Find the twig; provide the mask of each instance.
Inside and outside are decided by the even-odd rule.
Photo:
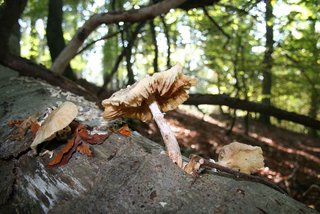
[[[254,176],[242,173],[220,165],[209,161],[203,158],[199,161],[201,165],[200,167],[202,167],[206,169],[213,169],[213,168],[223,172],[225,172],[232,175],[237,179],[242,179],[246,180],[260,183],[270,187],[284,194],[287,194],[287,192],[275,184],[264,179],[260,177],[256,176]]]

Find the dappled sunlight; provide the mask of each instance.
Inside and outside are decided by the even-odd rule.
[[[256,133],[250,133],[249,135],[254,138],[264,143],[281,151],[291,154],[293,154],[305,157],[306,158],[313,161],[318,164],[320,164],[320,159],[313,155],[301,150],[293,148],[288,148],[281,145],[273,140],[272,139],[261,136],[260,136]]]

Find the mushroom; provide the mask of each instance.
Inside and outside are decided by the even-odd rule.
[[[169,70],[153,74],[152,76],[147,76],[134,84],[114,93],[110,98],[102,101],[102,105],[106,108],[102,116],[106,119],[109,120],[121,117],[139,119],[145,122],[154,119],[160,131],[167,149],[168,155],[178,166],[182,168],[182,159],[179,145],[173,132],[165,121],[163,112],[175,109],[188,98],[187,90],[192,86],[196,84],[196,80],[183,74],[182,73],[182,66],[178,63]]]
[[[223,166],[228,167],[235,170],[239,170],[239,171],[244,173],[249,174],[256,172],[260,168],[264,167],[264,162],[263,153],[261,147],[244,144],[236,142],[227,145],[223,147],[222,148],[219,153],[218,161],[217,163]]]
[[[49,115],[45,120],[37,132],[35,138],[30,146],[32,150],[36,153],[36,149],[38,145],[45,141],[51,140],[55,137],[57,132],[64,129],[65,128],[74,120],[78,113],[78,111],[77,107],[74,103],[67,101],[66,101],[53,111],[49,114]]]

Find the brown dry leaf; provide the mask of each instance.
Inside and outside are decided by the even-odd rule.
[[[80,124],[78,129],[78,133],[81,138],[81,139],[90,144],[100,144],[104,142],[109,136],[109,134],[98,135],[100,134],[89,135],[87,130],[84,125]]]
[[[91,150],[89,145],[87,144],[82,144],[77,147],[77,151],[82,154],[84,154],[90,157],[94,156],[93,155],[93,154],[92,150]]]
[[[11,127],[17,127],[17,128],[11,135],[10,139],[15,140],[22,140],[24,137],[27,130],[29,129],[32,124],[33,123],[37,123],[37,120],[36,115],[32,115],[27,118],[23,120],[12,120],[8,122],[8,126]]]
[[[200,165],[199,160],[202,158],[199,156],[195,155],[191,155],[190,158],[189,164],[188,162],[184,168],[184,171],[188,173],[189,174],[193,175],[197,175],[199,168],[200,170]]]
[[[38,130],[40,127],[40,125],[36,122],[32,122],[31,125],[32,139],[34,139]]]
[[[62,160],[64,155],[66,154],[74,147],[75,143],[76,136],[73,136],[68,142],[62,149],[53,159],[53,160],[50,161],[48,165],[50,166],[54,166],[59,164]]]
[[[127,137],[131,137],[132,134],[130,129],[128,125],[129,124],[125,124],[120,128],[119,128],[117,132],[122,135]]]
[[[7,123],[10,128],[17,127],[19,127],[23,121],[24,120],[20,120],[16,119],[18,120],[11,120],[7,122],[9,123]]]

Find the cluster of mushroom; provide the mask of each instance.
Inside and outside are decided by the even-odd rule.
[[[143,121],[149,121],[154,119],[160,131],[167,149],[168,156],[172,159],[172,161],[182,168],[182,158],[179,146],[174,134],[164,119],[163,113],[177,108],[182,103],[187,100],[189,96],[187,92],[188,89],[196,84],[196,79],[187,76],[182,73],[182,66],[178,63],[169,70],[153,74],[152,76],[148,76],[132,85],[113,94],[110,98],[103,101],[102,104],[105,108],[103,115],[104,118],[108,120],[119,118],[121,117],[126,118],[132,118],[139,119]]]

